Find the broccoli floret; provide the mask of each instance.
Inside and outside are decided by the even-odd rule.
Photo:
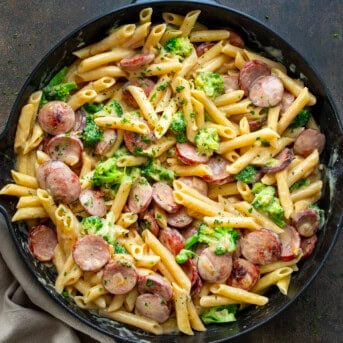
[[[92,234],[90,233],[96,234],[103,226],[103,219],[97,216],[90,216],[82,219],[81,224],[82,228],[85,233]]]
[[[114,114],[119,117],[120,117],[123,115],[123,111],[122,107],[118,101],[114,99],[108,104],[104,107],[104,111],[105,111],[110,114]]]
[[[116,242],[114,246],[114,252],[117,254],[126,254],[128,253],[126,249],[120,244]]]
[[[308,179],[301,179],[295,183],[289,188],[291,192],[292,192],[301,188],[304,187],[308,186],[310,184],[310,180]]]
[[[175,259],[178,264],[182,264],[188,261],[188,259],[196,256],[196,254],[192,251],[187,249],[183,249],[176,255]]]
[[[205,324],[216,323],[224,323],[236,321],[235,315],[237,311],[238,307],[237,305],[223,305],[221,306],[211,307],[204,310],[200,316],[202,320]]]
[[[86,124],[81,137],[83,144],[87,147],[94,147],[97,143],[103,139],[103,130],[98,126],[96,124],[94,120],[93,115],[87,115],[86,118]]]
[[[162,166],[158,160],[153,159],[149,159],[147,163],[141,170],[141,174],[146,177],[152,179],[156,181],[166,181],[170,183],[174,180],[175,176],[175,173],[171,170],[167,169]]]
[[[306,125],[308,121],[311,116],[311,112],[309,108],[304,108],[304,109],[300,111],[294,119],[289,126],[289,128],[295,128],[302,127]]]
[[[252,189],[252,191],[255,196],[253,201],[252,206],[258,210],[267,214],[272,220],[275,223],[282,228],[285,224],[284,217],[284,210],[280,203],[279,199],[275,195],[275,188],[271,186],[266,186],[260,182],[256,183]]]
[[[170,130],[175,134],[177,142],[180,143],[186,143],[188,140],[186,134],[186,121],[183,112],[179,111],[173,115],[172,120],[170,127]]]
[[[189,39],[185,37],[173,37],[166,41],[165,47],[166,51],[178,56],[180,61],[184,60],[183,59],[191,54],[193,49],[193,46]]]
[[[198,130],[196,135],[195,138],[195,144],[198,152],[207,156],[211,156],[213,154],[214,150],[218,149],[219,145],[219,138],[218,133],[216,128],[203,128]]]
[[[199,236],[198,231],[197,233],[191,236],[185,240],[185,249],[187,249],[187,250],[194,246],[194,245],[198,243],[199,239]]]
[[[101,103],[96,103],[92,102],[94,103],[87,103],[83,105],[83,109],[89,114],[93,114],[97,112],[98,112],[104,108],[104,105]]]
[[[325,213],[323,209],[319,208],[319,206],[314,204],[309,206],[310,209],[316,210],[319,216],[319,229],[320,229],[324,226],[325,222]]]
[[[254,182],[256,178],[258,173],[257,169],[254,166],[250,165],[249,165],[245,167],[245,168],[235,175],[235,179],[245,183],[250,184]]]
[[[214,98],[224,93],[224,80],[222,76],[220,74],[212,72],[199,72],[195,79],[195,87],[200,90],[203,90],[208,97]]]
[[[116,165],[116,158],[112,157],[102,162],[98,163],[94,171],[93,177],[92,177],[91,181],[93,185],[97,187],[109,185],[120,184],[122,181],[124,177],[128,177],[130,176],[125,176],[125,173],[117,168]]]

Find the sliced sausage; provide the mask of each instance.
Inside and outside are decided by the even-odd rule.
[[[73,131],[83,131],[85,127],[86,123],[86,113],[82,110],[80,109],[75,112],[75,120],[74,124]]]
[[[223,283],[227,280],[231,273],[232,269],[232,258],[230,254],[216,255],[209,247],[203,250],[198,259],[197,268],[198,266],[198,271],[202,279],[205,281],[216,283]]]
[[[206,196],[208,195],[208,186],[206,182],[201,179],[197,177],[194,177],[191,176],[187,177],[180,177],[178,180],[184,183],[188,186],[191,187],[200,193]]]
[[[109,246],[107,242],[101,237],[92,233],[91,235],[87,235],[82,238],[78,239],[74,246],[72,252],[75,263],[84,271],[89,271],[96,272],[103,268],[110,259],[111,255]]]
[[[301,244],[300,246],[303,252],[302,260],[303,259],[305,259],[309,257],[313,252],[314,251],[317,240],[317,236],[315,235],[313,235],[313,236],[301,239]]]
[[[293,218],[293,224],[294,226],[301,236],[306,237],[310,237],[312,236],[318,231],[320,222],[320,217],[317,211],[313,209],[304,209],[306,210],[301,210],[295,213],[294,217]]]
[[[212,175],[206,175],[202,177],[204,181],[220,185],[229,182],[234,181],[234,176],[227,172],[226,168],[230,163],[230,162],[223,158],[219,156],[212,156],[208,162],[207,164],[211,170],[212,171]]]
[[[102,140],[97,143],[95,147],[94,152],[99,155],[102,155],[108,152],[112,147],[116,141],[117,135],[117,131],[114,129],[106,129],[104,130],[103,131],[103,136]]]
[[[201,278],[199,274],[198,275],[194,283],[191,288],[191,295],[192,297],[197,296],[199,295],[203,286],[203,283]]]
[[[313,129],[309,128],[309,129],[304,130],[297,138],[294,144],[294,153],[306,157],[312,153],[316,148],[320,154],[323,150],[325,145],[325,136],[318,130]]]
[[[195,146],[190,143],[177,143],[176,146],[176,150],[179,160],[185,164],[190,165],[209,162],[208,161],[209,159],[210,158],[205,155],[198,153],[195,147]]]
[[[160,230],[159,237],[160,242],[174,255],[176,256],[184,247],[184,239],[180,232],[178,230],[167,227],[164,229]]]
[[[225,93],[230,93],[230,92],[235,90],[239,90],[239,79],[238,75],[226,75],[223,77],[224,81],[224,87]]]
[[[152,294],[146,293],[138,296],[136,300],[135,306],[135,310],[136,314],[149,318],[159,323],[163,323],[169,318],[170,312],[170,308],[167,303],[162,297],[157,294]]]
[[[55,200],[61,201],[65,203],[69,203],[74,201],[78,199],[81,192],[81,187],[79,178],[67,165],[62,162],[58,161],[51,160],[45,162],[38,167],[37,174],[37,178],[41,187],[50,191]]]
[[[279,259],[281,255],[281,243],[277,235],[271,231],[266,229],[261,229],[250,232],[244,236],[241,240],[241,250],[242,254],[246,259],[254,264],[260,265],[264,265],[269,264]]]
[[[138,177],[135,181],[130,191],[128,199],[128,206],[130,211],[134,213],[142,213],[146,210],[150,203],[152,199],[153,193],[153,189],[145,177]]]
[[[143,79],[136,78],[129,81],[124,84],[122,89],[123,97],[124,101],[129,105],[135,108],[139,107],[138,106],[136,101],[131,94],[127,87],[131,85],[139,87],[141,87],[148,98],[153,89],[155,85],[155,84],[152,80],[148,79],[147,78]]]
[[[197,57],[200,57],[211,48],[215,45],[214,43],[210,42],[205,42],[198,45],[197,45],[195,49],[196,49]]]
[[[153,189],[152,196],[155,202],[163,209],[169,213],[175,213],[182,207],[174,201],[173,190],[170,186],[163,182],[157,182],[153,185]]]
[[[271,71],[268,65],[258,60],[251,60],[253,61],[246,62],[240,71],[239,78],[239,83],[240,87],[244,92],[245,96],[248,96],[250,87],[254,81],[258,78],[262,76],[267,76],[271,74]]]
[[[123,70],[128,71],[134,71],[141,68],[146,66],[152,62],[156,56],[152,53],[146,53],[144,54],[137,54],[133,56],[123,58],[119,63],[119,65]]]
[[[59,134],[50,139],[46,147],[48,155],[54,160],[59,160],[71,166],[77,165],[80,162],[83,149],[83,145],[80,139],[75,136],[70,135],[68,136],[64,134]]]
[[[191,225],[187,228],[183,230],[182,231],[182,235],[184,238],[186,240],[191,237],[195,235],[198,231],[198,229],[194,223],[194,221],[192,225]]]
[[[66,103],[62,101],[50,101],[43,106],[40,110],[38,114],[38,121],[43,130],[48,133],[52,135],[57,135],[63,133],[69,132],[74,126],[75,120],[75,114],[71,106]]]
[[[80,193],[79,200],[84,209],[91,215],[93,216],[104,217],[107,211],[104,198],[102,192],[99,190],[85,189]]]
[[[181,264],[181,267],[190,280],[191,282],[191,286],[193,287],[197,281],[197,280],[199,276],[197,266],[197,264],[194,259],[188,259],[185,263]]]
[[[173,295],[172,289],[170,285],[166,280],[161,277],[157,275],[145,275],[143,276],[139,276],[137,284],[138,288],[138,291],[140,294],[147,293],[157,294],[167,301],[171,300],[171,299]]]
[[[281,102],[281,106],[280,113],[281,115],[287,111],[287,110],[294,101],[295,99],[294,95],[288,92],[289,91],[284,91]]]
[[[275,173],[284,169],[287,168],[294,158],[294,155],[292,150],[288,148],[284,148],[275,158],[275,159],[277,163],[275,165],[271,166],[264,166],[261,168],[261,172],[269,174],[270,173]]]
[[[244,49],[245,45],[244,41],[241,36],[234,31],[230,30],[227,30],[230,32],[229,41],[230,44],[238,47]]]
[[[152,211],[146,211],[143,215],[142,219],[139,222],[141,230],[147,229],[151,231],[157,238],[159,234],[159,226]]]
[[[282,246],[281,251],[281,259],[285,261],[288,261],[293,259],[298,255],[301,241],[299,233],[296,231],[294,227],[288,225],[284,227],[283,228],[283,233],[279,234]]]
[[[178,212],[172,214],[168,214],[167,217],[167,223],[171,226],[179,229],[183,228],[187,226],[192,223],[193,218],[187,214],[186,210],[183,206]]]
[[[248,291],[252,289],[255,285],[259,279],[260,275],[259,268],[252,263],[242,258],[238,258],[233,261],[233,265],[231,274],[227,282],[227,284],[233,287],[240,288]]]
[[[275,106],[281,102],[284,91],[284,87],[282,81],[277,76],[271,75],[263,76],[256,79],[251,85],[249,91],[249,97],[252,102],[255,106],[262,107],[271,107]]]
[[[255,131],[259,129],[267,123],[267,117],[268,116],[264,115],[257,119],[251,120],[248,121],[250,131]]]
[[[54,250],[57,244],[58,244],[57,240],[57,236],[54,230],[48,226],[44,225],[39,225],[29,230],[29,245],[30,249],[33,254],[39,261],[43,262],[47,262],[52,260],[54,256]]]
[[[105,267],[103,272],[102,281],[105,289],[112,294],[125,294],[131,291],[136,285],[138,276],[135,268],[133,264],[128,261],[123,259],[122,260],[111,260]]]
[[[132,154],[136,155],[140,153],[141,151],[146,149],[152,144],[156,141],[156,138],[152,132],[150,132],[146,135],[143,135],[125,130],[124,133],[124,142],[127,148]]]

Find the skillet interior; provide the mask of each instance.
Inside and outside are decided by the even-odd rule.
[[[329,166],[329,171],[336,177],[338,186],[343,179],[343,164],[341,159],[335,159],[336,154],[342,157],[342,128],[334,107],[326,89],[322,82],[300,56],[276,35],[268,30],[261,24],[239,13],[220,6],[185,2],[167,1],[153,4],[155,20],[160,20],[160,12],[172,10],[183,14],[195,8],[202,10],[200,21],[210,26],[229,26],[241,33],[250,48],[257,50],[262,50],[266,47],[271,46],[282,51],[283,58],[281,62],[287,66],[293,64],[298,67],[294,76],[299,76],[300,72],[308,77],[305,82],[318,98],[318,103],[315,114],[316,118],[327,138],[327,147],[322,156],[322,162]],[[327,182],[321,206],[330,214],[325,230],[320,235],[316,250],[309,261],[305,262],[300,270],[292,280],[288,298],[283,296],[276,292],[270,294],[270,303],[262,308],[252,308],[240,314],[238,322],[223,326],[211,326],[206,333],[192,337],[179,337],[171,336],[163,337],[164,342],[210,342],[223,340],[246,332],[270,319],[293,301],[313,278],[319,270],[334,242],[342,221],[341,217],[343,198],[343,190],[336,189],[334,195],[330,195],[329,184]],[[72,63],[73,57],[69,54],[82,42],[90,43],[101,39],[102,34],[110,27],[117,23],[127,23],[136,21],[140,9],[145,8],[147,4],[141,4],[124,8],[111,13],[101,18],[73,33],[63,41],[43,59],[31,75],[21,91],[12,111],[6,130],[0,138],[0,150],[4,155],[0,162],[2,176],[1,181],[1,186],[10,181],[10,169],[14,166],[13,142],[16,125],[20,110],[31,93],[49,80],[53,74],[63,66]],[[136,330],[118,329],[122,326],[76,307],[73,303],[55,293],[53,286],[54,275],[53,271],[38,262],[31,256],[26,243],[26,229],[20,225],[11,225],[10,230],[20,253],[27,264],[38,280],[47,280],[41,282],[44,288],[58,301],[82,321],[107,334],[133,341],[140,339],[155,342],[163,340]],[[14,214],[16,199],[0,197],[0,203],[10,216]]]

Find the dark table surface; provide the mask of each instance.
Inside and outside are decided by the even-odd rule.
[[[102,0],[75,0],[71,1],[61,0],[1,0],[0,6],[0,131],[4,127],[12,105],[18,92],[26,78],[47,51],[68,33],[79,25],[112,9],[130,3],[130,1]],[[263,22],[272,29],[276,31],[309,61],[322,78],[331,94],[342,118],[343,118],[342,77],[343,46],[342,42],[343,34],[342,26],[343,0],[266,0],[262,1],[250,0],[223,0],[218,2],[247,13]],[[343,237],[341,234],[330,256],[316,279],[304,293],[286,310],[268,323],[234,342],[343,342]]]

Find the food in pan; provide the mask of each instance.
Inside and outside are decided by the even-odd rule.
[[[196,10],[185,14],[163,13],[163,22],[151,23],[152,8],[140,11],[138,24],[128,24],[115,28],[102,40],[74,52],[75,62],[59,71],[44,88],[33,93],[21,111],[14,146],[17,157],[17,170],[12,171],[14,183],[6,185],[0,193],[20,197],[12,221],[26,221],[28,228],[28,242],[33,255],[41,262],[52,262],[57,273],[55,286],[57,292],[72,299],[79,307],[98,310],[102,315],[156,334],[162,334],[174,329],[189,335],[206,329],[204,324],[234,322],[237,310],[250,304],[262,306],[269,302],[265,292],[274,285],[285,295],[300,260],[311,255],[317,240],[317,232],[323,224],[323,212],[316,204],[321,195],[322,186],[319,157],[325,145],[325,139],[310,113],[317,99],[302,82],[289,76],[283,65],[245,48],[243,39],[231,29],[209,29],[198,21],[200,11]]]

